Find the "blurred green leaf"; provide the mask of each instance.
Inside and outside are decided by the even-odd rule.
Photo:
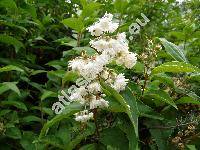
[[[1,85],[0,88],[0,93],[2,93],[8,90],[11,90],[18,94],[20,97],[21,95],[20,90],[19,90],[17,86],[16,87],[17,82],[2,82],[4,83],[0,84]]]
[[[95,2],[92,2],[88,3],[89,4],[83,6],[83,9],[81,15],[82,16],[85,18],[90,16],[94,14],[94,11],[98,11],[101,5],[100,3]]]
[[[23,43],[18,40],[15,38],[14,37],[2,34],[0,34],[0,42],[3,43],[14,46],[16,53],[21,49],[19,48],[25,48]]]
[[[60,122],[62,120],[67,118],[77,112],[81,110],[82,107],[81,106],[79,103],[71,103],[70,105],[66,106],[65,110],[60,114],[55,116],[55,117],[46,123],[41,130],[39,137],[40,138],[41,138],[47,134],[49,128],[53,126],[56,123]]]
[[[1,0],[0,3],[0,7],[4,7],[12,10],[16,12],[18,9],[16,4],[15,1],[11,0]]]
[[[83,131],[83,133],[78,135],[66,146],[66,150],[71,150],[75,148],[82,140],[86,139],[86,137],[91,135],[94,134],[95,130],[95,128],[94,124],[88,124],[87,128]]]
[[[164,92],[166,91],[158,90],[151,90],[145,93],[145,96],[150,97],[154,99],[162,101],[172,106],[177,109],[178,109],[175,103],[168,93]]]
[[[23,117],[21,121],[26,123],[33,122],[41,122],[41,118],[40,118],[36,116],[31,115],[29,116]]]
[[[183,97],[181,98],[176,101],[176,104],[191,104],[200,105],[200,101],[196,100],[191,97]]]
[[[126,150],[129,149],[128,146],[128,144],[129,146],[128,141],[125,134],[118,128],[106,128],[108,129],[104,129],[101,135],[100,139],[101,143],[103,143],[105,145],[109,145],[114,149]]]
[[[77,80],[78,76],[79,76],[77,72],[71,71],[67,71],[64,76],[62,80],[62,84],[64,84],[66,82],[71,82],[69,81],[74,82]]]
[[[28,111],[28,110],[26,106],[23,102],[16,101],[12,100],[14,101],[1,101],[1,105],[4,105],[13,106],[19,109],[26,110],[24,111]]]
[[[192,64],[181,62],[174,61],[172,62],[168,62],[156,67],[152,70],[152,74],[155,74],[165,72],[179,73],[186,72],[200,72],[199,68],[196,67],[191,65]]]
[[[50,91],[45,90],[42,95],[41,98],[42,101],[47,98],[50,97],[57,97],[57,93]]]
[[[151,79],[154,80],[158,80],[162,83],[167,85],[171,87],[174,87],[174,83],[172,79],[173,78],[171,78],[165,74],[163,73],[160,73],[152,75]]]
[[[12,65],[10,65],[0,68],[0,72],[14,71],[24,72],[24,70],[16,66]]]
[[[126,0],[115,0],[114,5],[114,7],[116,11],[121,13],[122,15],[127,9],[128,5],[128,1]]]
[[[14,139],[21,139],[21,133],[19,128],[15,127],[11,127],[6,129],[6,134],[5,132],[6,136],[7,136]]]
[[[130,98],[130,94],[129,96],[127,95],[126,94],[127,98],[126,96],[127,101],[125,101],[125,99],[115,90],[106,84],[105,82],[101,81],[100,82],[100,83],[103,89],[107,90],[107,91],[112,94],[108,95],[108,93],[105,95],[109,96],[112,95],[116,100],[117,101],[123,106],[126,111],[125,111],[129,117],[131,121],[133,126],[134,126],[136,136],[138,137],[138,124],[137,107],[133,109],[133,108],[131,107],[136,106],[138,105],[134,102],[136,101],[131,101]],[[129,90],[128,92],[130,93]]]
[[[64,25],[69,27],[77,31],[78,32],[82,32],[83,28],[84,30],[84,25],[81,19],[79,18],[66,18],[68,19],[64,19],[62,22]]]
[[[186,145],[189,150],[197,150],[195,146],[196,145]]]
[[[179,47],[163,38],[159,38],[163,45],[164,45],[165,49],[167,52],[168,53],[172,56],[175,60],[185,62],[187,63],[188,61],[186,58],[184,53],[183,50],[182,51]]]

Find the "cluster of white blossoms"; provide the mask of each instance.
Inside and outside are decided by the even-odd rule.
[[[93,118],[93,114],[91,111],[89,114],[88,110],[84,110],[84,111],[79,112],[74,115],[78,116],[74,119],[77,121],[81,122],[85,122],[92,118]]]
[[[119,24],[117,23],[112,22],[113,16],[112,14],[107,14],[107,13],[101,18],[100,18],[98,22],[97,22],[93,25],[89,27],[88,26],[88,31],[90,32],[92,36],[99,36],[103,34],[104,33],[108,32],[112,33],[118,28]]]
[[[84,55],[74,59],[69,62],[69,66],[73,71],[77,71],[84,79],[91,81],[87,85],[81,86],[75,90],[70,97],[70,101],[77,101],[85,106],[85,110],[75,114],[75,121],[85,122],[93,117],[92,110],[98,108],[105,108],[109,106],[109,102],[104,99],[105,96],[102,91],[99,80],[102,79],[109,85],[117,91],[119,92],[125,89],[128,81],[123,74],[117,74],[105,66],[112,62],[116,62],[117,65],[122,65],[129,69],[133,67],[136,63],[137,58],[135,53],[129,51],[128,43],[127,42],[125,33],[119,33],[114,36],[108,34],[115,32],[118,27],[118,23],[112,22],[113,16],[112,14],[108,14],[106,13],[103,17],[99,19],[99,21],[95,23],[91,26],[86,29],[90,32],[92,36],[96,36],[96,38],[90,41],[91,47],[95,49],[97,53],[93,56],[88,56]]]

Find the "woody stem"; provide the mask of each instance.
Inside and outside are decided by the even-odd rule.
[[[97,108],[96,108],[94,109],[93,110],[94,117],[94,121],[96,128],[96,132],[98,138],[99,136],[99,128],[97,120]]]

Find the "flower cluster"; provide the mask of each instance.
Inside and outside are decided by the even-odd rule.
[[[119,24],[117,23],[112,22],[113,15],[111,14],[107,14],[107,13],[101,18],[100,18],[98,22],[97,22],[93,25],[88,28],[89,32],[91,32],[91,35],[94,36],[99,36],[103,34],[104,33],[108,32],[112,33],[118,28]]]
[[[76,71],[83,77],[88,81],[89,81],[87,85],[81,86],[74,91],[70,97],[70,101],[77,101],[84,105],[85,105],[85,110],[75,114],[75,121],[85,122],[93,117],[92,110],[96,108],[104,108],[109,106],[108,101],[104,100],[104,95],[101,89],[99,80],[102,79],[114,89],[119,92],[125,89],[128,79],[125,79],[124,74],[117,74],[108,68],[107,69],[107,65],[111,62],[116,62],[116,64],[124,66],[129,69],[133,67],[136,63],[137,58],[135,53],[129,52],[128,48],[129,49],[125,33],[118,33],[115,37],[108,34],[115,32],[118,27],[118,23],[112,22],[113,15],[106,13],[103,17],[99,19],[99,21],[95,23],[91,26],[86,29],[91,33],[92,36],[96,36],[96,38],[90,41],[91,47],[95,49],[97,53],[93,56],[83,55],[74,59],[69,62],[69,67],[73,70],[71,71]]]

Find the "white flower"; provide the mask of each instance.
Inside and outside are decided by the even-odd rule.
[[[105,100],[102,98],[99,100],[98,99],[99,103],[99,107],[102,108],[107,108],[109,106],[109,102]]]
[[[102,28],[104,32],[109,32],[109,27],[110,29],[109,25],[110,27],[110,21],[111,23],[112,19],[113,18],[107,17],[104,15],[105,16],[100,19],[99,20],[99,24],[101,28]]]
[[[92,36],[100,36],[103,32],[103,30],[99,24],[95,24],[91,26],[86,29],[91,33]]]
[[[110,21],[109,25],[109,29],[108,32],[113,33],[115,30],[116,32],[117,27],[118,29],[119,24],[117,23],[111,23]]]
[[[128,53],[125,51],[123,51],[117,54],[119,55],[115,58],[117,59],[115,60],[118,65],[123,65],[127,68],[130,69],[131,68],[136,64],[137,58],[135,53],[129,52]]]
[[[88,93],[86,89],[84,88],[86,87],[81,86],[81,87],[77,89],[75,93],[72,93],[70,97],[69,98],[70,101],[77,101],[81,103],[82,104],[86,103],[85,102],[85,99],[83,97],[87,95]]]
[[[117,65],[123,65],[125,61],[126,57],[125,58],[126,54],[127,53],[121,53],[117,54],[120,55],[116,57],[116,61],[115,59]]]
[[[108,32],[112,33],[118,28],[119,24],[117,23],[112,22],[113,15],[112,14],[108,14],[106,13],[103,17],[99,19],[100,20],[86,29],[90,32],[92,36],[99,36],[103,34],[104,32]]]
[[[131,53],[131,52],[128,54],[127,55],[124,60],[125,60],[124,64],[129,70],[131,68],[136,64],[137,58],[135,53]]]
[[[74,59],[70,61],[69,62],[69,67],[73,68],[72,69],[72,70],[77,71],[79,71],[81,67],[81,66],[85,65],[85,61],[81,59]]]
[[[78,113],[75,114],[75,120],[81,122],[86,122],[91,119],[93,118],[93,114],[91,111],[89,114],[88,110],[83,110],[85,111],[82,111]]]
[[[117,36],[117,40],[122,42],[126,42],[126,36],[125,32],[121,32],[123,33],[118,33]]]
[[[101,91],[101,87],[99,83],[98,82],[94,82],[90,84],[89,83],[88,87],[87,87],[89,92],[92,93],[97,93]]]
[[[97,64],[93,63],[96,61],[91,61],[93,60],[89,61],[86,65],[82,66],[80,67],[82,67],[80,71],[80,74],[85,78],[92,80],[96,78],[97,76],[97,75],[102,68],[100,67],[102,66],[97,66]]]
[[[69,97],[70,101],[75,101],[79,99],[82,99],[82,96],[77,92],[75,93],[74,93]]]
[[[82,96],[86,96],[88,94],[87,89],[83,86],[81,86],[81,87],[77,89],[77,92]]]
[[[102,71],[100,76],[104,79],[108,79],[109,76],[109,72],[108,71],[104,69],[103,71]]]
[[[113,85],[112,86],[115,90],[119,92],[123,90],[125,90],[125,88],[127,84],[128,79],[125,79],[124,75],[123,74],[119,74],[119,76],[118,74],[115,80]]]
[[[97,66],[101,67],[100,73],[101,72],[103,68],[102,67],[109,63],[110,59],[111,58],[107,55],[103,54],[96,56],[95,62],[97,65]]]
[[[97,107],[101,108],[105,108],[109,106],[109,102],[105,100],[102,98],[100,99],[93,99],[90,103],[90,109],[99,108]]]
[[[100,39],[98,40],[91,40],[90,43],[91,47],[95,48],[98,52],[100,52],[104,51],[107,47],[107,43],[104,39]]]

